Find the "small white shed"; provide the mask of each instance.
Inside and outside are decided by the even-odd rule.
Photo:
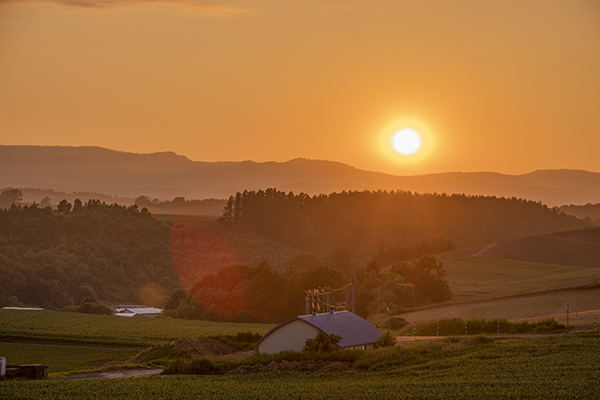
[[[115,315],[120,316],[131,317],[135,316],[156,317],[162,314],[162,309],[151,307],[147,307],[130,307],[118,309]]]
[[[286,351],[302,351],[307,339],[313,339],[320,330],[328,334],[335,334],[341,336],[340,347],[345,348],[372,349],[382,333],[366,320],[348,311],[334,312],[332,311],[328,313],[299,316],[283,323],[274,328],[262,337],[257,343],[259,347],[259,353],[271,354]]]

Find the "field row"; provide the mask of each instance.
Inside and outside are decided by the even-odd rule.
[[[188,341],[218,335],[228,335],[249,331],[263,334],[269,331],[274,325],[260,324],[225,323],[205,321],[196,321],[167,318],[129,318],[45,310],[41,311],[0,310],[0,337],[5,341],[24,341],[58,343],[75,343],[102,346],[121,346],[144,347],[167,341]]]

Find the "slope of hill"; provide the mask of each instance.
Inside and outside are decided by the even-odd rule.
[[[558,318],[563,324],[566,317],[567,304],[572,312],[585,312],[588,317],[597,311],[596,315],[600,318],[600,290],[598,286],[600,279],[600,228],[566,231],[497,243],[468,251],[464,250],[440,256],[445,262],[448,283],[454,295],[452,303],[426,309],[412,311],[401,315],[411,322],[459,317],[466,318],[483,318],[532,319],[545,317]]]
[[[600,228],[562,232],[525,238],[499,243],[486,249],[480,255],[541,263],[587,267],[600,268]]]
[[[361,170],[338,162],[298,159],[285,162],[197,162],[171,152],[140,154],[121,152],[95,147],[29,146],[0,146],[0,188],[7,187],[52,189],[67,192],[93,192],[122,197],[135,197],[142,195],[166,199],[182,196],[189,198],[226,198],[238,191],[264,189],[272,187],[287,191],[304,192],[311,195],[349,190],[402,190],[423,193],[461,193],[472,195],[515,197],[539,201],[551,206],[570,204],[600,203],[600,173],[570,170],[548,170],[519,175],[506,175],[488,172],[468,173],[455,172],[414,176],[397,176]]]

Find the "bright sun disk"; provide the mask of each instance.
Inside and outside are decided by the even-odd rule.
[[[418,132],[410,128],[404,128],[397,131],[393,136],[391,142],[392,146],[396,152],[402,155],[411,155],[415,153],[421,148],[422,142],[421,137]]]

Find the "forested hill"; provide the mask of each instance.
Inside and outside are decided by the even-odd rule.
[[[189,290],[207,275],[233,265],[244,265],[254,269],[264,261],[274,270],[297,271],[317,266],[326,266],[337,270],[344,276],[350,276],[374,262],[381,267],[460,247],[495,242],[556,231],[591,227],[591,220],[580,220],[538,203],[514,198],[474,197],[459,195],[420,195],[407,192],[346,192],[310,197],[270,189],[266,191],[246,191],[230,198],[218,223],[201,219],[173,217],[170,221],[159,219],[137,206],[126,207],[93,200],[71,204],[63,201],[56,210],[49,207],[15,206],[0,211],[0,306],[27,304],[45,307],[62,307],[90,296],[114,303],[140,303],[159,306],[173,290],[183,287]]]
[[[169,251],[169,228],[144,210],[140,211],[134,206],[127,208],[116,204],[108,205],[98,201],[80,202],[75,200],[74,207],[64,200],[60,211],[35,206],[0,209],[0,306],[25,304],[47,307],[62,307],[90,296],[113,302],[136,302],[144,299],[150,303],[159,295],[161,303],[165,292],[179,287]]]
[[[310,197],[304,194],[296,195],[271,189],[264,191],[245,191],[229,198],[220,222],[238,233],[253,232],[304,251],[314,252],[323,247],[334,248],[341,246],[349,250],[354,258],[362,258],[380,251],[381,247],[410,245],[421,240],[429,240],[442,236],[452,239],[457,246],[462,247],[563,230],[584,228],[592,225],[591,221],[578,219],[563,213],[557,208],[550,208],[540,203],[521,199],[458,195],[415,194],[402,191],[391,192],[381,191],[344,192]]]

